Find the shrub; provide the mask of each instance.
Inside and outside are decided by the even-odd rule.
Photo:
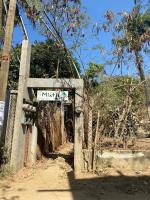
[[[4,144],[5,143],[0,142],[0,166],[4,164],[8,163],[8,158],[7,149]]]

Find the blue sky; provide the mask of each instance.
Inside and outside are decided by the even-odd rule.
[[[120,12],[121,11],[131,11],[131,10],[134,5],[134,1],[132,0],[82,0],[82,6],[86,9],[87,13],[90,17],[91,23],[95,23],[98,22],[103,19],[104,14],[107,10],[111,10],[116,13]],[[81,49],[81,56],[83,63],[84,61],[85,69],[90,61],[98,63],[104,63],[106,60],[106,55],[101,55],[98,49],[94,51],[92,50],[94,46],[99,45],[100,45],[108,50],[111,49],[111,37],[109,33],[108,34],[103,32],[100,33],[98,38],[97,39],[93,37],[91,32],[92,26],[91,26],[86,30],[85,31],[86,39],[87,39],[86,43]],[[34,29],[33,29],[29,21],[24,17],[23,16],[30,41],[32,44],[35,40],[40,41],[46,40],[44,39],[46,38],[42,36]],[[14,37],[13,42],[14,46],[17,43],[21,43],[22,39],[23,39],[23,35],[19,27],[16,27],[14,31]],[[107,69],[108,72],[112,71],[110,70],[112,69]]]
[[[122,11],[126,11],[127,12],[131,11],[131,10],[134,5],[134,1],[130,0],[82,0],[84,6],[86,7],[88,15],[91,17],[91,21],[94,22],[99,22],[103,20],[104,19],[104,15],[108,9],[109,10],[110,10],[117,14],[118,13]],[[98,49],[94,51],[93,52],[92,47],[97,45],[98,44],[106,49],[106,51],[109,51],[110,50],[112,46],[111,41],[111,34],[104,32],[100,32],[99,36],[97,40],[94,38],[89,37],[90,39],[88,43],[87,42],[88,51],[84,51],[83,49],[83,57],[82,55],[85,65],[88,66],[88,61],[93,61],[97,63],[105,63],[108,58],[106,55],[107,54],[101,54]],[[111,73],[112,71],[113,70],[109,67],[106,68],[107,73]],[[118,70],[116,73],[120,73]]]

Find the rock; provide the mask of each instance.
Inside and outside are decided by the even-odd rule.
[[[61,157],[58,157],[56,160],[56,162],[65,163],[65,159]]]

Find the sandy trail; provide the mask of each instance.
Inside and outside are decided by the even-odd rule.
[[[59,151],[59,157],[55,159],[44,160],[39,162],[36,166],[28,168],[22,170],[14,177],[10,179],[6,180],[0,181],[0,200],[120,200],[118,199],[125,200],[150,200],[150,180],[148,171],[144,172],[128,172],[124,175],[119,171],[113,169],[105,170],[105,174],[102,174],[99,176],[91,174],[81,174],[77,177],[74,176],[74,173],[71,167],[68,163],[68,156],[71,152],[72,146],[66,145],[63,149]],[[62,154],[64,158],[61,157]]]

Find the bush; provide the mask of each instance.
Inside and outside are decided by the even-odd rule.
[[[4,143],[1,142],[0,145],[0,166],[5,164],[8,163],[8,158],[7,149],[4,144]]]

